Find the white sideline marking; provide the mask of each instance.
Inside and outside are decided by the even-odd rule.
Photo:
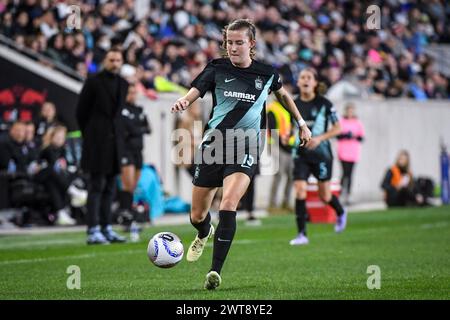
[[[42,258],[28,259],[12,260],[0,261],[0,266],[5,265],[17,264],[36,263],[50,261],[70,259],[85,259],[95,257],[99,255],[107,255],[128,254],[145,252],[145,250],[128,250],[126,251],[118,251],[106,253],[95,253],[70,256],[66,256]],[[17,243],[0,244],[0,249],[26,247],[44,245],[69,244],[81,244],[80,240],[50,240],[32,241],[28,241]],[[449,225],[449,221],[439,221],[439,222],[427,224],[421,224],[420,228],[426,229],[437,228],[443,228]],[[269,239],[249,240],[251,239],[242,239],[233,241],[233,244],[244,245],[259,242],[269,241]],[[327,237],[335,234],[334,233],[317,234],[316,237]],[[375,229],[369,229],[367,230],[358,230],[358,233],[373,232]],[[214,246],[212,241],[205,244],[208,248]],[[382,227],[380,228],[375,228],[377,232],[381,229],[386,230],[390,230],[386,227]]]
[[[83,259],[96,257],[102,255],[118,255],[137,253],[144,251],[142,250],[127,250],[125,251],[106,252],[100,253],[94,253],[78,255],[54,257],[42,258],[27,259],[13,260],[0,261],[0,266],[4,265],[19,264],[34,263],[52,261],[58,260],[75,259]]]
[[[0,262],[0,266],[3,265],[20,264],[33,263],[51,261],[69,259],[69,258],[80,259],[88,258],[93,257],[98,255],[96,254],[83,254],[85,255],[71,256],[54,257],[44,258],[27,259],[15,260],[10,260],[2,261]]]
[[[141,250],[131,250],[110,252],[94,253],[78,255],[41,258],[27,259],[14,260],[10,260],[0,261],[0,266],[7,265],[18,264],[37,263],[51,261],[73,259],[83,259],[92,258],[101,255],[118,255],[139,253],[146,254],[145,248]],[[266,241],[264,240],[256,240],[242,239],[233,241],[233,244],[249,244],[254,243],[260,241]],[[212,243],[208,243],[207,246],[212,248]],[[80,241],[75,241],[78,243]]]
[[[61,239],[59,240],[42,240],[28,241],[30,240],[25,241],[8,243],[0,243],[0,249],[10,249],[26,247],[30,248],[31,247],[41,246],[52,245],[75,244],[79,244],[81,240],[77,240],[73,239],[72,240],[66,239]]]
[[[441,228],[448,226],[448,221],[439,221],[439,222],[427,224],[423,224],[419,226],[424,229]]]
[[[235,244],[245,244],[243,245],[259,242],[267,241],[266,239],[258,240],[241,239],[239,240],[233,240],[232,245]],[[213,242],[211,241],[206,244],[207,247],[211,247],[213,246]]]

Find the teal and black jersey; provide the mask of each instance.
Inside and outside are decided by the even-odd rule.
[[[253,60],[250,66],[246,68],[241,68],[233,66],[230,60],[224,58],[212,60],[192,83],[192,87],[197,88],[200,92],[202,98],[207,91],[211,91],[213,99],[213,106],[208,123],[205,127],[205,132],[211,129],[216,129],[224,132],[228,129],[241,129],[243,130],[254,129],[257,133],[266,126],[266,114],[265,107],[267,98],[271,91],[276,91],[280,89],[282,85],[279,75],[272,66]]]
[[[196,168],[193,180],[194,185],[204,187],[219,187],[223,185],[223,181],[226,176],[239,172],[246,174],[251,180],[256,171],[261,150],[260,145],[263,136],[260,131],[266,126],[266,113],[265,109],[266,101],[270,92],[279,90],[282,85],[278,74],[273,67],[254,60],[248,68],[235,67],[229,59],[217,59],[210,62],[192,83],[192,87],[199,89],[201,98],[208,91],[212,92],[213,106],[208,123],[206,124],[203,139],[195,155]]]
[[[339,119],[335,108],[329,100],[322,96],[316,96],[312,101],[302,101],[298,96],[294,101],[303,118],[306,122],[308,127],[311,131],[313,137],[321,135],[328,131],[330,126],[335,124]],[[321,142],[319,146],[313,150],[310,150],[304,147],[298,147],[295,155],[312,162],[319,162],[333,159],[330,142],[331,141],[327,140]]]

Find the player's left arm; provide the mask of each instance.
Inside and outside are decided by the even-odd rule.
[[[335,122],[328,131],[323,134],[316,137],[317,138],[318,138],[322,141],[324,141],[330,139],[339,135],[341,131],[341,126],[339,122]]]
[[[287,91],[282,87],[281,88],[273,92],[284,108],[289,111],[299,125],[300,129],[300,139],[305,143],[311,140],[311,132],[304,121],[297,107]]]
[[[311,139],[309,143],[305,144],[308,149],[315,149],[322,142],[337,136],[341,133],[341,127],[338,116],[333,106],[331,106],[329,110],[329,112],[328,116],[331,121],[332,125],[331,128],[324,133],[320,135],[316,136]]]

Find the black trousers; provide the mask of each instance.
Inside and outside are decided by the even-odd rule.
[[[349,195],[351,190],[352,178],[352,174],[355,163],[351,162],[341,161],[342,169],[342,175],[341,182],[342,192],[344,192],[344,191]]]
[[[116,175],[112,174],[111,175],[97,174],[90,174],[87,204],[87,224],[89,228],[99,225],[103,227],[107,225],[111,224],[112,218],[111,207],[115,190],[115,179]]]
[[[55,172],[52,168],[48,168],[43,170],[36,175],[35,180],[40,183],[43,184],[50,197],[52,208],[55,212],[65,207],[67,203],[67,198],[66,193],[71,181],[69,175],[65,172]]]
[[[392,188],[388,190],[387,189],[387,193],[386,204],[390,207],[401,207],[413,205],[416,205],[416,197],[415,199],[416,194],[413,189],[407,188],[402,188],[399,190]]]

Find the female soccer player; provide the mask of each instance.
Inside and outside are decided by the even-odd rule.
[[[223,194],[219,209],[219,221],[214,239],[212,266],[206,277],[205,288],[211,290],[219,286],[221,282],[220,273],[236,230],[236,209],[241,198],[245,193],[256,169],[259,153],[258,142],[260,138],[260,129],[265,126],[265,105],[268,94],[273,91],[278,99],[292,114],[298,123],[300,139],[306,143],[311,137],[311,133],[303,120],[292,99],[281,85],[280,77],[273,67],[254,60],[256,40],[255,36],[256,32],[254,24],[250,20],[239,19],[226,26],[223,31],[223,47],[226,51],[226,58],[212,60],[192,83],[192,87],[186,95],[176,101],[172,108],[172,112],[181,112],[209,90],[213,95],[213,108],[203,136],[203,140],[197,151],[195,172],[193,180],[192,205],[190,217],[192,225],[197,229],[198,233],[195,239],[191,244],[186,255],[188,261],[195,261],[199,259],[207,241],[214,233],[209,210],[211,202],[218,187],[223,186]]]
[[[121,163],[121,174],[122,190],[118,193],[119,203],[120,219],[122,220],[126,231],[131,224],[135,217],[132,211],[133,195],[139,180],[142,167],[143,167],[143,159],[142,155],[144,135],[152,132],[147,118],[142,107],[136,105],[137,97],[137,89],[136,84],[131,83],[129,86],[125,104],[121,112],[120,117],[123,128],[123,134],[125,145],[123,152],[120,157]]]
[[[335,109],[330,101],[318,93],[319,85],[317,74],[315,70],[311,68],[306,68],[300,72],[297,85],[301,93],[295,100],[298,110],[305,116],[305,120],[312,133],[312,139],[303,146],[300,145],[295,151],[294,158],[294,184],[296,192],[296,199],[295,208],[298,231],[298,236],[294,239],[290,241],[290,245],[303,245],[309,242],[306,236],[306,201],[307,183],[308,177],[312,174],[318,179],[319,196],[323,202],[332,206],[335,210],[338,216],[334,231],[339,232],[343,231],[346,225],[346,220],[347,214],[341,205],[339,199],[330,192],[330,181],[332,174],[332,161],[333,157],[329,140],[340,133],[340,125],[338,121],[338,117]],[[331,127],[329,127],[331,121]]]

